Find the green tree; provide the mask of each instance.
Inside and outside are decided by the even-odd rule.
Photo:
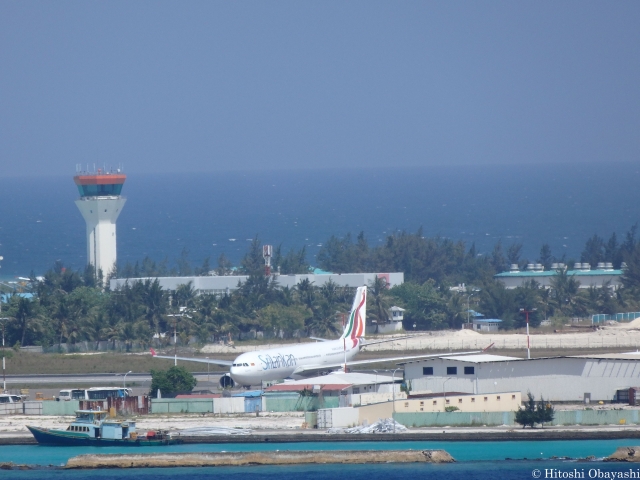
[[[150,396],[155,396],[159,388],[163,397],[170,397],[182,392],[190,392],[196,386],[197,382],[196,378],[188,371],[184,367],[178,366],[173,366],[166,370],[151,370],[152,380],[149,393]]]
[[[232,266],[233,266],[231,262],[224,253],[221,253],[218,259],[218,266],[216,269],[216,274],[219,276],[223,276],[230,275],[232,271]]]
[[[252,241],[248,251],[241,261],[241,270],[244,275],[264,275],[264,262],[262,245],[257,234]]]
[[[598,263],[606,260],[604,256],[606,248],[605,243],[603,239],[597,235],[593,235],[593,237],[589,238],[586,243],[583,251],[581,255],[581,262],[589,263],[594,269]]]
[[[388,286],[385,278],[376,276],[369,284],[368,289],[368,300],[367,305],[368,315],[374,319],[377,320],[378,324],[385,324],[389,321]]]
[[[524,429],[527,425],[533,428],[536,423],[544,425],[544,423],[553,421],[555,414],[553,406],[549,403],[545,401],[542,396],[537,403],[530,391],[527,393],[528,399],[523,408],[522,408],[515,412],[515,422],[523,426]]]
[[[532,394],[528,391],[528,400],[523,407],[515,412],[515,422],[523,426],[524,429],[527,425],[533,428],[535,423],[537,422],[536,403],[534,398]]]
[[[262,321],[261,324],[265,329],[268,328],[272,330],[276,336],[291,337],[295,331],[304,329],[305,321],[309,315],[309,311],[304,306],[300,305],[285,306],[275,303],[267,306],[259,311],[258,315]]]
[[[391,296],[396,300],[399,305],[405,308],[404,319],[405,324],[409,325],[416,324],[419,330],[432,330],[444,328],[447,324],[447,317],[446,313],[447,309],[446,301],[442,294],[435,287],[435,282],[432,280],[420,285],[413,283],[407,282],[392,288],[390,291]]]
[[[544,398],[542,396],[538,403],[536,411],[536,422],[541,424],[542,428],[544,425],[544,423],[553,421],[555,415],[555,411],[553,407],[549,402],[545,402]]]
[[[551,247],[546,243],[542,245],[540,252],[540,257],[538,258],[538,262],[543,265],[545,270],[549,270],[554,259],[554,258],[551,252]]]

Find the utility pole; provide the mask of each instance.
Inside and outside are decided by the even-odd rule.
[[[527,346],[527,358],[530,359],[530,346],[529,327],[529,314],[534,312],[538,309],[534,308],[531,310],[527,310],[523,308],[520,308],[520,313],[524,313],[526,317],[526,324]]]
[[[399,367],[394,370],[393,369],[392,380],[392,386],[393,404],[392,419],[394,423],[393,424],[394,428],[393,429],[393,433],[395,434],[396,433],[395,418],[394,419],[395,411],[395,372],[403,367]]]

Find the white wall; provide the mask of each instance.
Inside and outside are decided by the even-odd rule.
[[[304,279],[308,279],[316,286],[322,286],[331,280],[339,286],[357,287],[370,284],[378,276],[382,276],[387,279],[390,287],[402,284],[404,280],[404,273],[400,272],[390,273],[368,273],[346,274],[327,274],[281,275],[276,277],[277,284],[283,287],[287,286],[291,288]],[[194,289],[201,292],[222,293],[227,289],[231,291],[236,290],[239,282],[245,282],[248,276],[203,276],[199,277],[159,277],[158,280],[163,289],[174,290],[180,285],[192,282]],[[113,290],[125,284],[127,279],[112,279],[110,285]],[[129,279],[129,283],[136,281],[143,281],[147,278]]]
[[[427,360],[406,365],[405,378],[411,381],[412,391],[430,390],[434,392],[450,391],[473,393],[492,393],[508,391],[520,391],[525,399],[528,390],[537,398],[541,396],[552,401],[583,401],[585,392],[591,395],[591,401],[612,401],[617,389],[640,386],[640,360],[593,359],[564,357],[556,358],[477,363],[440,359]],[[426,366],[434,367],[434,376],[424,376],[421,369]],[[458,372],[456,376],[446,374],[446,366],[458,366]],[[464,375],[464,366],[472,366],[476,369],[473,375]]]
[[[231,397],[227,398],[217,398],[213,399],[213,413],[216,414],[241,413],[244,413],[244,397]]]

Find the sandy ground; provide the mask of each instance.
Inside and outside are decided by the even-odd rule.
[[[154,430],[166,430],[173,431],[193,428],[214,427],[249,429],[253,431],[280,431],[278,432],[300,430],[304,421],[304,413],[300,412],[282,413],[275,413],[261,412],[260,417],[256,417],[255,414],[242,414],[225,416],[201,415],[151,415],[135,417],[137,430],[141,431]],[[0,417],[0,436],[31,436],[25,425],[36,426],[46,428],[65,428],[75,418],[71,416],[39,416],[9,415]]]
[[[294,434],[327,435],[326,431],[314,429],[301,429],[304,418],[303,413],[261,413],[260,417],[251,414],[227,416],[197,415],[176,415],[170,416],[152,415],[135,418],[138,431],[157,430],[164,430],[175,431],[192,428],[217,427],[250,429],[253,433],[262,434]],[[64,428],[72,421],[74,417],[34,416],[2,416],[0,420],[0,438],[31,437],[30,432],[26,429],[26,425],[32,425],[47,428]],[[520,427],[506,426],[494,427],[438,427],[410,428],[405,434],[425,432],[446,434],[461,433],[483,433],[520,431]],[[533,431],[562,432],[640,432],[640,426],[634,425],[618,425],[584,426],[572,425],[554,427],[548,426]],[[620,408],[616,406],[604,406],[604,408]]]
[[[527,338],[525,334],[482,333],[470,330],[445,330],[419,334],[412,338],[400,339],[367,347],[367,351],[391,351],[466,350],[482,349],[492,344],[494,349],[525,349],[527,344]],[[573,349],[596,348],[628,348],[632,350],[640,349],[640,318],[630,323],[608,326],[603,326],[599,330],[586,332],[541,334],[533,333],[530,338],[531,349],[569,348]],[[240,345],[233,347],[217,344],[208,344],[200,350],[205,353],[216,353],[237,354],[262,349],[283,347],[287,344],[275,344],[267,345]],[[380,339],[390,337],[375,337]]]

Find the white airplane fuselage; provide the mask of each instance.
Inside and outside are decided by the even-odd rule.
[[[299,367],[321,367],[326,364],[334,366],[338,363],[343,363],[346,355],[347,362],[353,359],[360,350],[360,340],[349,338],[313,343],[308,343],[258,351],[241,354],[235,359],[230,369],[231,378],[239,385],[257,385],[264,381],[271,381],[291,377]]]

